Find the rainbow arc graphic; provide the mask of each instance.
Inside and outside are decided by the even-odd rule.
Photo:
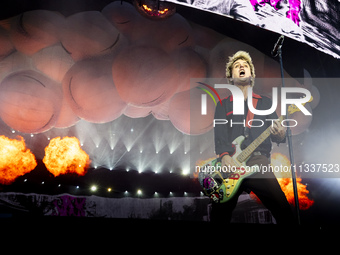
[[[211,86],[202,82],[197,82],[197,83],[202,85],[208,88],[216,95],[219,100],[219,101],[222,106],[222,101],[216,90]],[[200,87],[198,87],[196,88],[200,89],[204,91],[211,97],[215,104],[216,107],[217,105],[217,103],[215,97],[213,95],[208,89]]]

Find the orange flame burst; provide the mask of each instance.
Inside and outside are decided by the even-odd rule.
[[[307,190],[307,186],[301,183],[302,178],[296,178],[298,194],[299,204],[299,208],[302,210],[306,210],[310,208],[314,203],[314,201],[308,198],[309,191]],[[294,199],[293,185],[291,177],[291,173],[289,172],[290,173],[285,173],[286,176],[280,176],[284,178],[277,178],[282,190],[284,192],[288,202],[293,205],[295,204]],[[290,166],[290,160],[284,155],[280,153],[274,153],[271,158],[271,164],[274,166]]]
[[[23,138],[19,136],[20,140],[10,139],[4,136],[0,136],[0,184],[5,184],[7,185],[13,183],[17,177],[21,176],[33,170],[37,165],[35,157],[30,150],[26,148],[25,142]]]
[[[60,137],[56,137],[51,140],[49,144],[45,149],[45,157],[42,159],[47,169],[55,176],[63,174],[71,173],[75,173],[79,175],[85,175],[87,171],[90,161],[89,157],[86,152],[81,149],[79,140],[75,137],[65,137],[61,139]]]

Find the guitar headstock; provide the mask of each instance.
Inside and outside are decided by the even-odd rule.
[[[297,106],[293,104],[294,105],[290,105],[287,110],[289,114],[292,114],[296,112],[300,111],[300,110]],[[307,103],[310,103],[313,99],[312,95],[310,99]],[[301,104],[303,105],[307,104],[305,103]]]

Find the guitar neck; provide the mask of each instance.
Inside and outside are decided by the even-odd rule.
[[[270,136],[271,132],[270,131],[270,127],[269,127],[258,137],[245,149],[238,155],[237,159],[239,162],[243,162],[247,160],[252,153]],[[284,115],[279,118],[281,122],[284,118]]]

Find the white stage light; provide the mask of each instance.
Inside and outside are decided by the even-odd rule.
[[[188,175],[189,173],[189,171],[187,170],[182,170],[182,175]]]

